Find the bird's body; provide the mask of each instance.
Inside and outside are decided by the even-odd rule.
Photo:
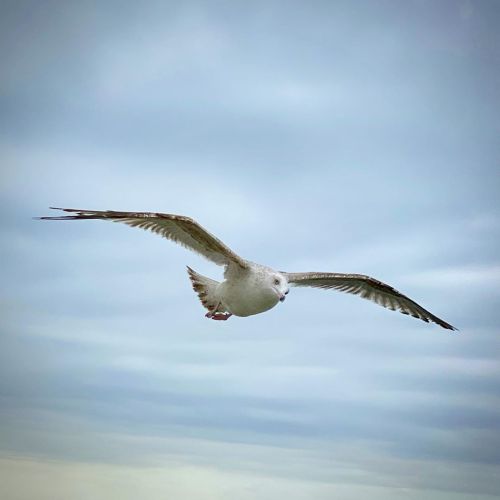
[[[264,312],[272,308],[285,298],[288,291],[288,283],[285,277],[279,273],[267,267],[257,264],[248,262],[248,267],[244,269],[234,266],[229,268],[225,275],[225,280],[218,284],[214,292],[220,303],[220,312],[242,317],[250,316]]]
[[[220,240],[207,231],[191,218],[179,215],[147,212],[127,212],[68,209],[57,209],[74,214],[69,216],[41,217],[46,220],[76,220],[95,219],[110,220],[153,231],[190,249],[219,265],[225,266],[224,281],[218,282],[197,273],[188,266],[188,271],[193,287],[207,311],[206,317],[216,320],[226,320],[233,315],[243,317],[259,314],[272,308],[284,301],[290,286],[303,286],[326,289],[334,289],[354,294],[373,301],[384,307],[407,314],[427,322],[431,321],[446,329],[457,330],[453,326],[440,319],[409,298],[388,285],[369,276],[356,274],[305,272],[307,273],[290,273],[274,270],[268,267],[245,260],[235,253]]]

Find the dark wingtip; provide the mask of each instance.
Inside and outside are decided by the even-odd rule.
[[[45,216],[41,216],[39,217],[32,217],[32,220],[57,220],[60,218],[58,217]],[[49,207],[49,209],[58,210],[64,210],[64,209],[56,207]]]
[[[76,215],[67,215],[51,216],[33,217],[34,220],[73,220],[86,218],[88,217],[84,217],[80,216],[81,215],[77,213]],[[74,212],[84,212],[84,210],[71,209],[58,207],[52,207],[52,206],[48,209],[57,210],[73,213]]]

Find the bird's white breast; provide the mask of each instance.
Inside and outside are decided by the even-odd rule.
[[[279,301],[279,296],[271,289],[267,286],[263,277],[262,272],[252,272],[231,276],[219,285],[218,292],[220,299],[226,310],[237,316],[248,316],[257,314],[268,310],[275,306]]]

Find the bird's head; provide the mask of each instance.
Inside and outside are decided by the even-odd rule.
[[[289,292],[289,287],[287,278],[282,274],[278,272],[273,272],[268,276],[269,282],[269,286],[278,297],[279,301],[282,302],[285,300],[286,296]]]

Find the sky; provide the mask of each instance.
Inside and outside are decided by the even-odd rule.
[[[108,2],[3,1],[0,8],[0,276],[0,496],[7,500],[116,500],[182,498],[193,500],[354,499],[492,500],[500,493],[500,113],[500,4],[492,0],[254,1]],[[187,278],[186,265],[217,280],[223,269],[156,235],[104,221],[44,222],[31,217],[51,214],[48,206],[178,213],[193,217],[243,257],[281,270],[365,273],[391,284],[461,331],[451,332],[335,291],[293,288],[284,303],[261,315],[218,322],[208,320]]]

